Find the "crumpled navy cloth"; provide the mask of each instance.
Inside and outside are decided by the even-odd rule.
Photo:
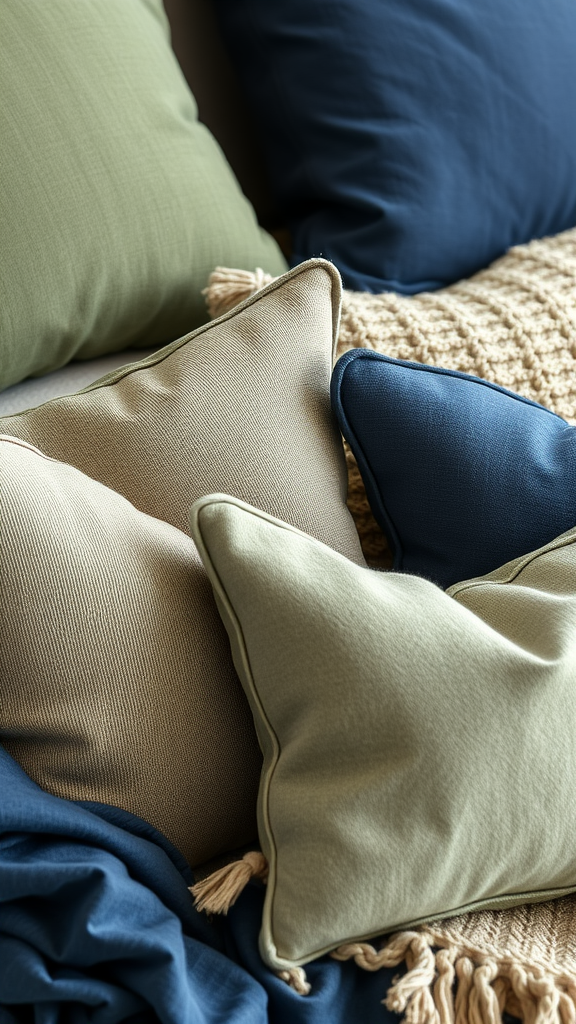
[[[342,964],[325,957],[306,968],[313,992],[304,998],[294,992],[262,963],[257,946],[263,899],[263,887],[250,883],[227,918],[210,920],[195,911],[188,887],[193,878],[185,862],[162,836],[140,819],[104,805],[74,803],[51,796],[35,784],[0,746],[0,1024],[154,1024],[380,1024],[398,1024],[399,1019],[380,1004],[391,982],[392,971],[364,972],[351,963]]]

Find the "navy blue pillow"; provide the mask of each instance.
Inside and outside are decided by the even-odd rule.
[[[366,349],[348,351],[335,365],[331,387],[332,404],[342,432],[357,460],[372,510],[394,550],[394,568],[426,577],[444,587],[494,570],[506,562],[542,546],[576,524],[576,428],[543,407],[494,384],[463,373],[390,358]]]
[[[392,290],[406,294],[441,287],[485,267],[513,245],[567,229],[576,223],[576,4],[570,0],[353,0],[212,0],[219,22],[257,123],[277,203],[293,230],[293,263],[321,255],[336,263],[348,288],[376,292]]]

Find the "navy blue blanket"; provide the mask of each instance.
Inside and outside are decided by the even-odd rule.
[[[141,820],[105,806],[67,802],[41,791],[0,746],[0,1024],[115,1024],[129,1020],[133,1024],[320,1024],[398,1024],[398,1019],[381,1005],[393,972],[365,973],[351,963],[341,964],[325,957],[306,968],[313,992],[307,997],[297,995],[264,966],[256,949],[264,890],[257,884],[249,885],[227,917],[210,922],[195,911],[187,886],[193,881],[187,865],[167,842]]]

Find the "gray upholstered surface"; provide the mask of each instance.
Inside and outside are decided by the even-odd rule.
[[[151,353],[153,349],[124,351],[92,360],[73,362],[50,374],[37,378],[31,378],[0,392],[0,416],[10,415],[37,406],[62,395],[71,394],[87,386],[106,374],[123,365],[142,359]]]

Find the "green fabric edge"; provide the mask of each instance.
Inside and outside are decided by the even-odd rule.
[[[503,584],[513,582],[529,564],[545,553],[572,544],[576,539],[576,525],[542,547],[510,561],[485,576],[475,578],[454,584],[446,590],[447,595],[454,598],[467,590],[483,587],[491,583]]]

